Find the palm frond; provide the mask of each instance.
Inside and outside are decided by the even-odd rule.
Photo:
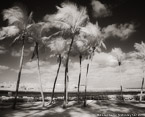
[[[2,36],[1,38],[0,36],[0,40],[2,40],[6,38],[6,36]]]
[[[87,33],[85,34],[90,35],[96,37],[100,35],[100,29],[97,23],[95,25],[91,23],[88,23],[86,26],[81,28],[81,31]]]
[[[70,29],[72,27],[70,25],[63,21],[59,20],[60,21],[54,21],[54,25],[55,27],[63,30]]]
[[[25,24],[26,22],[27,17],[28,17],[25,9],[19,6],[14,6],[14,7],[7,9],[3,10],[2,15],[3,13],[3,20],[8,20],[9,25],[11,25],[15,23],[16,22],[18,22],[22,24]]]
[[[89,54],[88,50],[89,52],[88,40],[85,39],[78,35],[79,36],[74,37],[76,38],[72,46],[72,50],[71,53],[73,56],[80,55],[80,54],[83,55],[88,55]]]
[[[91,23],[89,23],[84,27],[82,27],[80,31],[84,34],[81,35],[84,35],[84,39],[85,37],[88,41],[88,45],[90,45],[90,47],[97,47],[95,46],[99,45],[100,41],[100,37],[99,39],[100,33],[100,29],[98,25],[97,24],[95,25]]]
[[[76,19],[75,28],[75,29],[79,27],[83,27],[86,26],[87,22],[88,24],[89,18],[87,14],[86,8],[85,7],[81,7],[80,10],[80,14],[78,18]]]
[[[21,39],[21,35],[18,35],[13,41],[10,45],[11,46],[12,46],[16,43],[17,39],[18,41],[20,37]]]
[[[41,22],[37,22],[39,23],[31,24],[27,29],[29,39],[30,37],[30,41],[33,40],[31,41],[38,42],[40,44],[45,44],[50,41],[52,37],[58,35],[60,32],[56,30],[54,34],[53,31],[51,29],[54,27],[49,23]],[[48,37],[46,36],[49,35]],[[51,34],[52,32],[53,34]]]
[[[49,42],[51,43],[46,46],[49,47],[53,53],[56,53],[54,54],[59,55],[65,52],[66,50],[67,52],[66,48],[67,49],[66,39],[65,41],[62,37],[58,37],[54,39]]]
[[[51,38],[59,35],[63,33],[63,31],[59,31],[57,32],[56,32],[49,36],[48,37],[44,36],[41,38],[43,43],[46,44],[50,42],[48,41],[50,41],[54,38]]]
[[[35,40],[36,40],[41,36],[41,32],[42,24],[38,23],[36,24],[32,24],[28,27],[27,28],[28,35],[34,39]]]
[[[104,49],[108,49],[107,48],[104,42],[101,40],[100,44],[102,45]]]
[[[143,42],[140,43],[142,44],[136,43],[135,42],[134,46],[138,53],[137,55],[141,57],[142,58],[144,58],[145,56],[145,43]]]
[[[87,12],[86,14],[86,9],[83,7],[82,7],[79,9],[75,4],[68,2],[67,3],[63,3],[62,2],[61,7],[57,7],[58,11],[55,15],[54,20],[58,22],[58,23],[60,22],[63,27],[67,26],[66,28],[70,28],[74,30],[76,30],[76,29],[81,27],[86,21],[87,18],[88,20]],[[64,26],[62,24],[66,25]],[[62,23],[63,21],[64,23]]]
[[[77,13],[78,9],[77,6],[75,4],[67,2],[68,3],[63,3],[62,2],[61,7],[59,7],[57,6],[58,11],[55,16],[55,19],[59,21],[60,20],[65,22],[72,26],[74,26],[75,23],[77,18],[79,18],[76,16],[79,16],[78,11]]]
[[[28,17],[27,20],[27,24],[31,24],[33,22],[34,24],[33,16],[33,12],[31,12]]]
[[[123,59],[125,59],[125,53],[122,52],[121,48],[114,48],[113,50],[112,48],[111,54],[116,58],[118,62],[122,62]]]

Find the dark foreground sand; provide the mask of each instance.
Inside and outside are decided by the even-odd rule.
[[[41,106],[41,102],[29,102],[21,104],[17,104],[17,106],[16,110],[12,110],[9,103],[1,104],[0,107],[0,117],[145,117],[145,102],[128,101],[127,102],[113,101],[100,101],[88,100],[87,103],[88,104],[87,107],[83,107],[82,104],[77,104],[76,101],[73,101],[69,102],[68,107],[65,109],[62,108],[62,103],[61,101],[57,101],[55,104],[51,105],[51,106],[46,103],[46,106],[44,107]]]

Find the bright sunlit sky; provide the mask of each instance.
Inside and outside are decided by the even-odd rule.
[[[88,11],[89,16],[92,23],[98,22],[99,26],[103,29],[103,27],[107,31],[114,31],[115,34],[119,32],[113,26],[115,25],[120,26],[120,30],[124,24],[129,25],[128,30],[123,29],[124,33],[118,36],[111,35],[106,38],[105,43],[107,47],[107,50],[103,49],[101,54],[96,53],[91,64],[89,75],[88,87],[91,89],[100,88],[120,88],[120,76],[122,79],[123,87],[140,87],[142,78],[142,63],[139,59],[133,58],[129,58],[123,61],[122,70],[122,76],[119,75],[119,67],[117,66],[117,62],[115,58],[111,54],[112,48],[120,47],[124,53],[128,54],[131,52],[135,51],[134,47],[134,43],[140,43],[141,41],[145,41],[145,12],[144,14],[145,9],[145,5],[143,0],[98,0],[100,1],[92,0],[69,0],[77,3],[75,4],[86,6]],[[7,39],[0,41],[0,82],[16,82],[17,78],[17,74],[19,65],[20,55],[20,49],[19,45],[15,45],[15,47],[10,48],[9,45],[12,39],[13,38],[7,38]],[[23,4],[27,7],[28,12],[34,11],[33,17],[36,22],[41,21],[46,14],[52,14],[56,12],[56,6],[61,4],[65,0],[1,0],[0,9],[0,13],[5,9],[12,7],[17,1]],[[41,63],[40,61],[42,77],[43,84],[47,85],[51,87],[53,83],[57,69],[58,64],[56,58],[50,58],[49,51],[44,52],[42,50],[40,53],[40,57]],[[37,67],[36,60],[30,61],[32,53],[28,50],[27,45],[26,48],[26,52],[22,74],[21,82],[26,82],[36,83],[38,82],[37,75]],[[74,88],[77,84],[79,73],[79,59],[80,58],[76,57],[71,59],[69,70],[70,80],[70,88]],[[57,88],[63,88],[64,72],[64,68],[62,65],[58,80]],[[81,83],[83,86],[85,77],[87,60],[83,61],[82,79]],[[0,14],[0,27],[7,26],[7,22],[3,22],[2,14]]]

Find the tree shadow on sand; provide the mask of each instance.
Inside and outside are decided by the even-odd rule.
[[[124,114],[122,117],[128,117],[128,115],[124,115],[127,114],[133,115],[130,117],[145,117],[142,115],[140,115],[145,113],[145,103],[133,102],[128,102],[110,101],[98,101],[88,100],[87,103],[87,107],[83,107],[83,103],[81,104],[77,104],[76,101],[70,101],[67,108],[66,109],[62,108],[63,101],[58,101],[56,102],[52,105],[48,105],[45,107],[41,107],[41,105],[40,103],[36,103],[29,105],[28,104],[24,105],[19,105],[17,106],[17,110],[8,109],[0,110],[1,116],[2,117],[103,117],[103,113],[105,117],[110,117],[109,114],[113,117],[119,117],[119,114]]]

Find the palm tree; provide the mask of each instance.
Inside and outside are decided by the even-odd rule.
[[[39,49],[44,46],[42,39],[42,33],[44,32],[44,28],[46,24],[44,22],[40,22],[38,23],[33,23],[30,27],[29,25],[28,32],[28,37],[29,35],[28,40],[29,42],[33,42],[34,44],[34,49],[31,60],[36,56],[37,57],[37,61],[38,75],[39,82],[41,95],[42,99],[42,105],[44,108],[45,103],[42,84],[41,78],[40,67],[39,53]]]
[[[56,38],[51,40],[47,45],[47,47],[49,47],[54,55],[58,57],[59,64],[58,67],[56,76],[54,81],[52,93],[50,104],[54,103],[53,102],[55,88],[58,77],[58,76],[62,62],[62,60],[66,53],[65,52],[67,51],[67,47],[66,40],[65,40],[61,37],[56,37]]]
[[[16,87],[16,91],[13,105],[13,109],[15,109],[15,107],[17,100],[18,92],[20,81],[22,69],[23,60],[24,54],[25,42],[27,35],[27,29],[28,25],[32,22],[32,11],[28,16],[28,14],[25,9],[25,8],[19,5],[17,6],[15,6],[11,8],[3,10],[2,15],[3,13],[3,20],[8,20],[8,28],[13,26],[14,27],[17,29],[18,29],[16,33],[16,34],[11,35],[13,36],[17,34],[17,36],[12,43],[13,45],[17,40],[21,40],[22,42],[22,46],[21,53],[20,62],[18,76]],[[12,34],[10,33],[5,33],[4,38],[7,37],[12,36],[7,34]]]
[[[87,90],[88,74],[89,71],[91,60],[92,62],[93,56],[94,55],[96,50],[100,50],[101,45],[102,46],[106,49],[106,47],[103,41],[103,38],[100,37],[101,35],[100,29],[98,25],[98,23],[94,24],[90,23],[88,23],[85,28],[84,26],[81,30],[83,33],[84,31],[84,37],[87,41],[87,44],[89,47],[90,52],[88,56],[87,70],[85,80],[85,87],[84,102],[84,107],[86,107],[86,96]]]
[[[64,102],[63,107],[65,108],[68,102],[67,99],[68,99],[67,94],[68,93],[67,89],[68,81],[67,83],[68,79],[67,81],[68,75],[68,65],[70,54],[71,49],[73,44],[75,35],[79,33],[80,29],[85,26],[88,20],[88,16],[86,10],[86,8],[82,7],[78,8],[75,4],[68,2],[67,3],[63,3],[62,2],[61,7],[57,7],[58,10],[56,14],[55,14],[52,22],[54,22],[56,26],[60,29],[62,30],[58,32],[54,35],[58,34],[64,35],[67,36],[67,39],[71,39],[71,41],[69,45],[69,50],[68,48],[66,63],[65,68],[64,91]],[[53,35],[52,35],[49,37],[50,39]]]
[[[88,43],[86,42],[88,42],[81,34],[81,32],[79,35],[75,36],[75,40],[73,44],[71,54],[74,56],[79,55],[80,70],[78,82],[78,88],[77,86],[78,92],[78,103],[80,102],[79,98],[80,100],[80,89],[81,75],[82,67],[81,69],[82,63],[82,57],[84,57],[88,56],[89,52],[89,46],[87,45]]]
[[[134,46],[137,51],[136,53],[135,51],[136,56],[142,59],[143,65],[143,77],[141,87],[140,100],[141,102],[142,100],[143,92],[144,78],[144,73],[145,73],[144,69],[145,55],[145,44],[142,40],[141,44],[137,43],[134,44]]]
[[[121,98],[123,101],[123,93],[122,89],[123,91],[122,82],[122,72],[121,68],[122,62],[125,57],[125,55],[122,51],[121,48],[116,48],[112,49],[112,53],[111,51],[112,54],[116,59],[118,63],[120,74],[120,81],[121,79],[120,84]]]

